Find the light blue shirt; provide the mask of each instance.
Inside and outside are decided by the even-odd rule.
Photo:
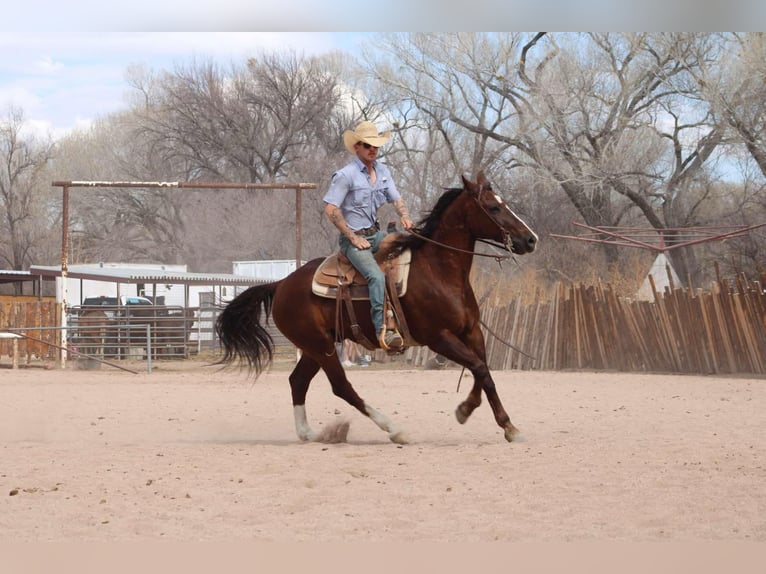
[[[373,164],[376,174],[376,181],[374,187],[370,181],[370,175],[366,166],[355,156],[352,161],[344,167],[333,174],[329,188],[323,199],[327,203],[338,206],[350,229],[355,231],[373,226],[376,222],[377,210],[387,202],[394,202],[401,196],[386,165],[376,160]]]

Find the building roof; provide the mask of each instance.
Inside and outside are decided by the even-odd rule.
[[[29,271],[11,270],[0,270],[0,283],[13,283],[35,281],[39,280],[40,276],[39,274],[33,274]]]
[[[200,273],[137,267],[122,268],[116,267],[97,267],[90,265],[75,265],[67,266],[67,277],[75,279],[82,279],[118,283],[134,284],[139,283],[155,283],[179,285],[251,285],[268,282],[257,278],[240,275],[217,273]],[[61,277],[61,266],[44,266],[32,265],[30,269],[30,274],[35,276],[52,277]]]

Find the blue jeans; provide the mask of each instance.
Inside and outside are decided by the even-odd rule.
[[[374,258],[374,254],[378,249],[383,238],[388,234],[384,231],[379,231],[374,235],[365,237],[370,244],[371,248],[361,250],[353,247],[348,239],[341,235],[339,241],[340,250],[350,261],[356,270],[364,276],[368,284],[371,309],[371,316],[376,338],[381,332],[383,325],[383,317],[385,286],[385,275]]]

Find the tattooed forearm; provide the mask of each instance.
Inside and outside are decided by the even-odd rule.
[[[403,199],[400,198],[395,201],[393,205],[396,212],[400,217],[401,222],[403,227],[407,230],[411,230],[414,225],[410,217],[409,212],[407,208],[404,203]]]
[[[348,226],[340,210],[337,206],[330,204],[326,204],[325,213],[328,218],[343,235],[351,240],[355,237],[354,233]]]
[[[395,210],[397,214],[401,218],[405,217],[409,217],[409,212],[404,202],[401,198],[395,201],[393,205]]]

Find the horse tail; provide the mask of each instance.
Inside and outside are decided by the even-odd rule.
[[[273,361],[274,343],[265,326],[269,321],[273,299],[279,282],[252,286],[232,300],[217,318],[215,329],[224,352],[219,364],[225,364],[238,360],[246,364],[251,371],[255,371],[256,378]]]

